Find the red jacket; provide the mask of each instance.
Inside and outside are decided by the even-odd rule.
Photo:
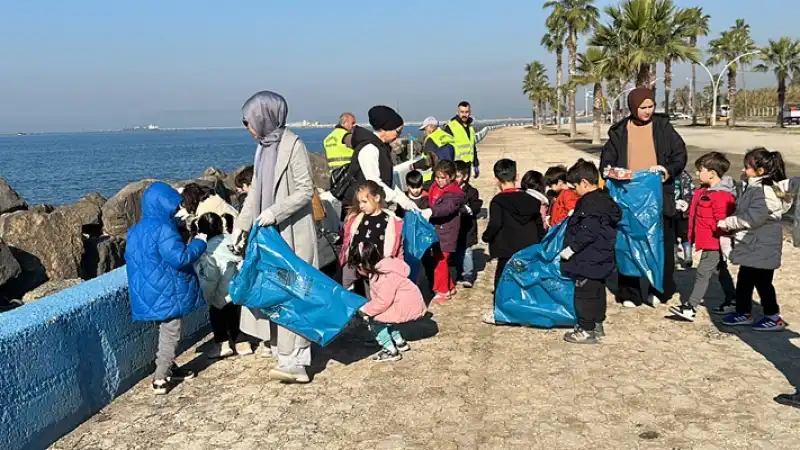
[[[563,220],[568,217],[570,211],[575,209],[575,207],[580,197],[573,189],[564,189],[558,196],[551,209],[549,222],[550,226],[555,226]]]
[[[736,200],[727,183],[722,182],[716,186],[709,188],[704,187],[695,191],[690,205],[688,238],[689,242],[694,244],[697,250],[720,250],[720,237],[728,234],[717,228],[717,223],[734,213]]]

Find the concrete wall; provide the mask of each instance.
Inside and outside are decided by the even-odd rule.
[[[44,448],[76,427],[152,371],[157,342],[157,327],[152,324],[132,322],[128,297],[126,269],[124,267],[31,304],[0,314],[0,449],[8,450]],[[204,307],[185,320],[184,327],[184,348],[207,333],[207,313]]]

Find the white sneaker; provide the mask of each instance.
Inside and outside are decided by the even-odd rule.
[[[647,298],[646,303],[650,306],[654,308],[656,308],[661,305],[661,300],[656,297],[650,294]]]
[[[269,373],[269,378],[287,383],[295,383],[302,384],[309,383],[310,379],[305,368],[301,367],[291,368],[279,368],[272,369]]]
[[[219,359],[224,358],[230,356],[234,353],[230,346],[229,342],[224,342],[215,346],[208,355],[208,358],[213,359]]]
[[[626,308],[636,308],[637,306],[635,303],[629,300],[625,300],[624,302],[623,300],[622,306]]]
[[[240,356],[252,355],[253,354],[253,350],[251,345],[250,342],[244,341],[245,342],[240,342],[236,344],[235,349],[236,347],[236,353]]]

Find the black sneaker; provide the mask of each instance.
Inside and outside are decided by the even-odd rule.
[[[677,307],[670,307],[669,311],[676,316],[690,322],[694,322],[696,317],[696,312],[695,308],[689,305],[681,305]]]
[[[595,344],[599,343],[594,331],[588,331],[583,329],[579,326],[576,326],[574,330],[565,334],[564,336],[564,340],[570,343],[583,344]]]
[[[383,362],[387,362],[398,361],[402,359],[401,353],[396,349],[392,351],[384,349],[382,349],[379,353],[375,354],[372,358],[372,360],[380,363]]]
[[[403,353],[407,352],[411,350],[411,348],[407,341],[402,341],[400,342],[395,342],[396,347],[399,352]]]
[[[731,314],[736,312],[736,307],[735,302],[731,301],[725,301],[720,305],[710,310],[711,313],[717,315],[726,315]]]
[[[170,381],[178,381],[189,380],[195,378],[196,376],[195,372],[187,369],[176,366],[172,367],[172,373],[170,377]]]
[[[776,402],[782,405],[789,406],[796,408],[800,408],[800,390],[793,394],[781,394],[774,398]]]
[[[163,379],[161,380],[153,380],[152,385],[152,390],[155,395],[166,395],[175,387],[175,383],[170,379]]]
[[[605,337],[604,326],[602,322],[600,323],[596,323],[595,326],[594,333],[596,338],[600,338]]]

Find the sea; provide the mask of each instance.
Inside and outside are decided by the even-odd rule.
[[[175,180],[197,178],[207,167],[215,167],[227,172],[248,164],[252,164],[257,144],[245,129],[220,129],[216,130],[175,130],[62,133],[0,136],[0,174],[30,205],[39,204],[59,205],[74,202],[91,192],[98,192],[108,199],[128,183],[148,178]],[[332,129],[316,128],[301,128],[292,130],[299,135],[311,152],[323,152],[322,142]]]

